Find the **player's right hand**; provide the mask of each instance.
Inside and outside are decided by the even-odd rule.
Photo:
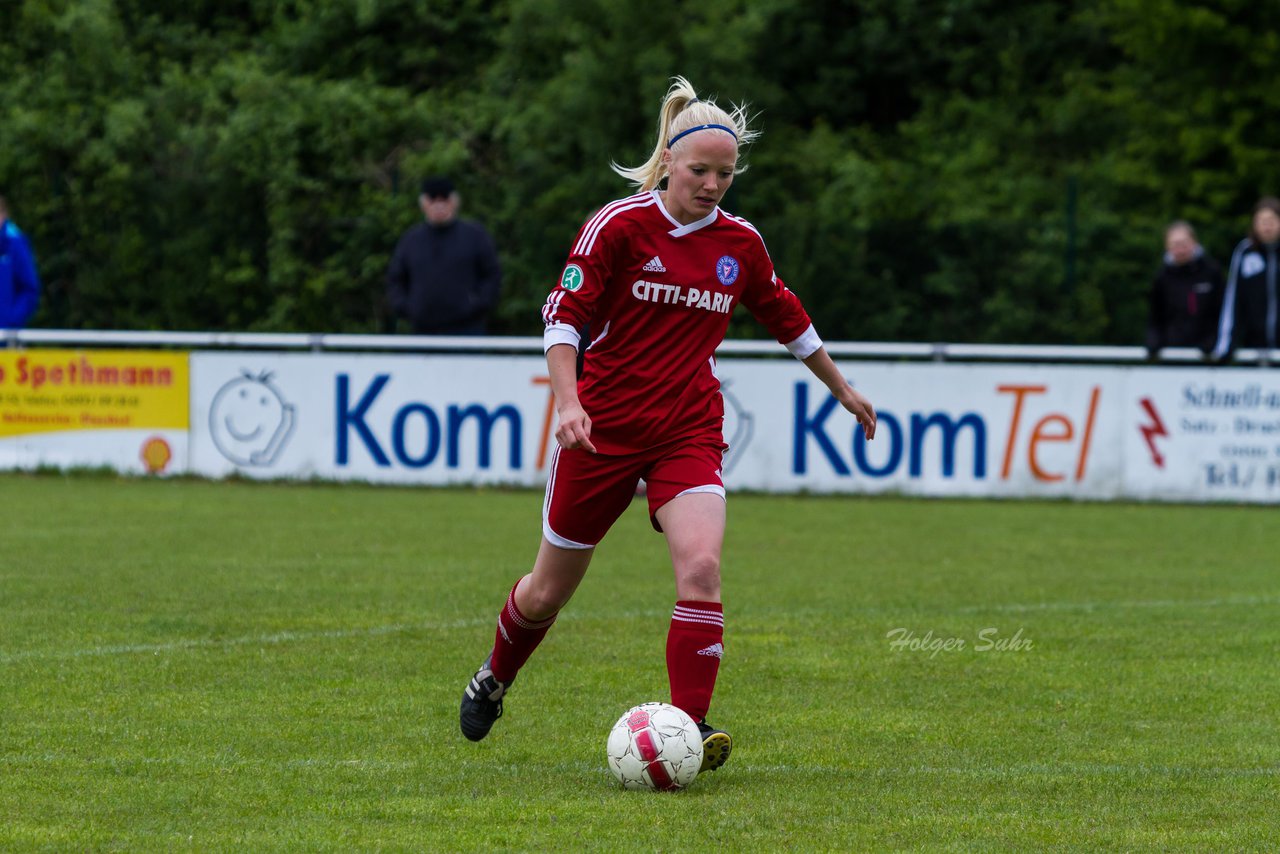
[[[566,405],[558,411],[559,423],[555,434],[557,441],[561,447],[567,450],[581,448],[593,454],[597,452],[595,446],[590,442],[591,422],[589,417],[579,404],[574,403]]]

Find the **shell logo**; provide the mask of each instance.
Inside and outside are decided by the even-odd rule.
[[[172,459],[172,451],[167,441],[161,437],[152,437],[145,441],[141,449],[140,456],[149,474],[156,474],[164,471]]]

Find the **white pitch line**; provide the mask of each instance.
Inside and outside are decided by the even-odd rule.
[[[195,757],[183,755],[162,757],[148,756],[108,756],[97,757],[49,753],[40,754],[19,754],[0,757],[0,765],[68,765],[117,767],[136,764],[199,769],[250,768],[305,769],[312,768],[326,770],[354,769],[374,772],[399,771],[421,767],[422,761],[398,761],[371,759],[320,759],[316,758],[275,760],[247,757],[228,759],[217,757]]]
[[[0,653],[0,664],[31,660],[54,660],[129,654],[157,654],[196,649],[209,649],[242,646],[264,646],[318,640],[356,638],[367,638],[421,631],[448,631],[494,625],[496,618],[492,615],[443,622],[428,622],[412,624],[396,624],[358,628],[315,631],[282,631],[268,634],[223,638],[192,638],[158,643],[102,645],[77,649],[39,649]],[[664,615],[669,612],[653,610],[610,614],[593,614],[581,616],[566,614],[560,618],[575,621],[636,619]]]
[[[1019,613],[1041,611],[1087,611],[1172,608],[1186,607],[1205,608],[1280,604],[1280,595],[1227,597],[1199,600],[1154,600],[1074,602],[1017,603],[967,606],[955,610],[961,613],[1004,612]]]
[[[484,616],[445,622],[390,625],[309,632],[287,630],[269,634],[226,638],[191,638],[159,643],[103,645],[77,649],[42,649],[0,653],[0,665],[30,660],[55,660],[114,655],[151,653],[156,654],[196,649],[279,644],[314,640],[375,637],[417,631],[445,631],[493,625],[494,616]],[[1125,601],[1013,603],[968,606],[936,612],[925,609],[923,613],[940,613],[972,614],[993,612],[1014,613],[1077,611],[1083,612],[1156,608],[1204,608],[1250,606],[1280,604],[1280,595],[1228,597],[1199,600],[1147,600]],[[668,611],[655,609],[614,614],[563,614],[559,619],[571,621],[591,621],[648,618],[666,615]],[[901,615],[901,609],[867,608],[852,611],[862,615]],[[748,614],[742,622],[751,625],[756,619]]]
[[[804,774],[840,774],[846,776],[865,774],[884,776],[938,775],[972,777],[1009,777],[1039,775],[1062,775],[1203,776],[1280,777],[1280,767],[1180,766],[1110,763],[1080,763],[1066,762],[1058,764],[1035,763],[1006,766],[967,766],[845,767],[754,764],[744,763],[737,767],[757,773]]]
[[[826,778],[928,776],[984,778],[1003,778],[1064,775],[1178,777],[1224,777],[1263,778],[1280,777],[1280,767],[1248,766],[1244,767],[1107,763],[1032,763],[1001,766],[839,766],[828,764],[769,764],[744,761],[733,766],[746,774],[819,775]],[[374,773],[420,770],[424,768],[424,760],[407,760],[315,758],[274,760],[251,757],[206,757],[179,755],[165,757],[131,756],[98,757],[49,753],[40,754],[15,754],[0,756],[0,766],[78,765],[87,766],[155,765],[202,770],[232,768],[311,769],[330,771],[346,769]],[[608,774],[602,765],[582,760],[525,763],[521,765],[495,764],[486,760],[485,771],[503,774],[519,774],[538,767],[547,770]]]
[[[374,637],[416,631],[439,631],[472,627],[493,622],[491,618],[484,619],[475,618],[444,623],[399,624],[350,629],[329,630],[309,632],[283,631],[270,634],[224,638],[192,638],[160,643],[104,645],[70,650],[31,650],[0,654],[0,664],[32,659],[63,659],[128,654],[151,653],[156,654],[193,649],[243,646],[272,645],[321,639],[336,639],[360,637]]]

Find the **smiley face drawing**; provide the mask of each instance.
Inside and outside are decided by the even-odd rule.
[[[244,370],[242,375],[226,383],[216,393],[211,404],[209,420],[212,439],[218,450],[230,461],[241,466],[267,467],[273,463],[291,435],[295,425],[295,407],[285,401],[279,389],[273,384],[270,371],[256,376]]]

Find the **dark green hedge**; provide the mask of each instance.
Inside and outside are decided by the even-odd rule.
[[[1080,343],[1141,341],[1145,286],[1160,256],[1162,223],[1188,217],[1220,258],[1244,232],[1255,197],[1280,188],[1280,29],[1265,3],[1096,0],[1009,3],[995,0],[866,0],[862,2],[557,0],[419,2],[396,0],[17,0],[0,5],[0,191],[35,244],[47,290],[37,326],[83,328],[375,331],[382,328],[382,273],[398,234],[415,221],[416,183],[425,174],[450,171],[463,189],[465,213],[484,221],[497,236],[507,274],[499,331],[529,335],[539,330],[539,307],[580,222],[597,206],[628,191],[607,164],[644,159],[668,77],[679,72],[722,100],[751,100],[764,133],[725,205],[762,229],[781,274],[805,300],[826,338]],[[760,334],[745,316],[735,321],[735,335]]]

